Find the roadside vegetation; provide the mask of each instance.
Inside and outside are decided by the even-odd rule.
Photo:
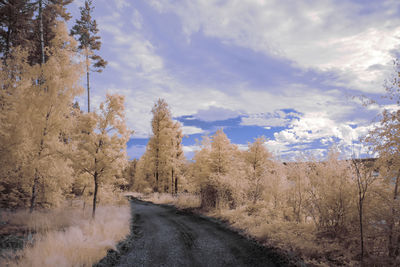
[[[283,162],[277,159],[266,149],[264,137],[260,137],[248,144],[247,150],[241,150],[228,139],[222,129],[211,136],[204,136],[192,161],[187,161],[182,156],[180,126],[173,122],[168,106],[163,100],[158,100],[153,109],[153,132],[144,155],[138,160],[131,161],[125,173],[130,190],[141,193],[138,197],[157,203],[171,204],[181,208],[190,208],[228,222],[234,228],[268,246],[277,247],[303,257],[308,264],[318,266],[333,266],[337,265],[356,266],[362,265],[375,266],[399,265],[400,240],[398,191],[399,177],[399,142],[400,112],[396,110],[385,110],[382,114],[382,120],[361,141],[368,153],[378,155],[376,158],[347,158],[333,145],[325,159],[318,159],[305,155],[292,162]],[[398,81],[394,80],[395,88],[387,88],[389,98],[398,100]]]
[[[1,253],[0,266],[90,266],[106,256],[108,249],[116,249],[116,244],[123,239],[129,234],[130,226],[130,209],[126,202],[123,206],[109,205],[104,205],[99,207],[96,213],[96,220],[91,220],[91,212],[88,208],[83,212],[81,202],[76,202],[73,206],[69,206],[43,211],[34,211],[32,214],[26,211],[6,212],[2,214],[2,223],[7,223],[7,228],[2,229],[9,234],[3,235],[2,246],[10,245],[12,240],[17,247],[3,247]],[[23,233],[22,239],[17,237]],[[19,242],[17,245],[15,241]]]

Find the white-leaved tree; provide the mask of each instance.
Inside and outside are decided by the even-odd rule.
[[[191,174],[193,182],[196,184],[201,196],[201,206],[204,208],[214,208],[218,206],[225,205],[232,207],[236,204],[234,196],[233,196],[236,192],[235,187],[238,187],[238,176],[242,176],[239,174],[240,158],[240,153],[235,145],[232,144],[221,128],[215,134],[210,137],[203,137],[201,148],[194,156],[195,161],[191,167]]]
[[[95,217],[98,190],[102,183],[111,182],[114,177],[122,172],[127,163],[126,148],[126,144],[130,137],[131,133],[127,128],[125,121],[124,104],[124,97],[119,95],[106,95],[106,101],[100,104],[100,108],[98,113],[93,112],[86,114],[81,114],[78,120],[74,139],[76,140],[76,153],[73,152],[75,167],[78,171],[86,172],[92,179],[94,187],[92,217]]]
[[[170,141],[171,141],[170,161],[171,183],[170,192],[177,195],[179,187],[179,181],[183,179],[183,173],[182,173],[184,165],[186,161],[183,151],[182,142],[183,134],[179,122],[174,122],[172,128],[171,137]]]
[[[246,169],[247,173],[246,177],[249,183],[249,189],[248,194],[250,199],[255,203],[261,198],[263,192],[266,188],[268,182],[269,172],[272,171],[272,155],[266,148],[264,144],[266,140],[265,137],[256,138],[254,142],[248,145],[248,150],[244,152],[244,158],[247,165]]]
[[[152,134],[147,145],[145,154],[142,156],[137,169],[137,178],[140,185],[146,183],[152,187],[154,192],[164,192],[177,193],[178,189],[178,182],[185,159],[183,154],[182,145],[182,139],[183,135],[179,123],[173,121],[168,105],[165,100],[159,99],[152,109],[153,118],[151,122],[152,130]]]
[[[309,210],[312,211],[312,217],[316,220],[316,224],[319,229],[329,232],[338,236],[345,233],[349,227],[349,222],[352,216],[351,211],[354,210],[354,189],[352,185],[350,162],[339,160],[339,152],[333,147],[329,152],[326,161],[319,163],[309,164],[307,174],[309,182],[307,191],[309,195],[307,200],[309,205]]]
[[[5,142],[1,150],[3,160],[11,155],[3,154],[7,151],[12,151],[14,165],[1,165],[14,168],[8,172],[13,174],[14,181],[19,188],[18,192],[29,198],[30,211],[33,211],[37,203],[47,206],[58,202],[63,192],[70,184],[72,175],[71,162],[66,160],[64,151],[68,148],[69,141],[65,138],[70,130],[72,123],[72,119],[70,115],[72,111],[72,103],[75,96],[82,92],[79,82],[82,68],[80,64],[75,61],[75,41],[68,35],[65,23],[58,22],[51,47],[46,50],[51,57],[40,66],[38,64],[31,66],[28,62],[27,52],[18,49],[11,57],[13,62],[8,62],[2,66],[2,76],[3,88],[8,89],[7,98],[8,102],[6,116],[3,121],[6,131],[1,134]],[[24,205],[28,204],[26,200]]]

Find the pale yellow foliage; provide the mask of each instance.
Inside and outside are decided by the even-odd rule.
[[[2,64],[1,80],[3,89],[1,93],[7,95],[7,110],[1,120],[1,136],[0,161],[4,172],[0,174],[5,181],[4,188],[9,199],[3,200],[11,206],[18,206],[27,205],[30,199],[32,208],[38,203],[44,206],[54,205],[60,202],[62,198],[62,192],[68,188],[72,181],[71,176],[72,172],[71,163],[64,155],[68,149],[67,138],[73,122],[71,115],[73,98],[82,92],[79,82],[82,69],[80,63],[74,60],[75,52],[75,41],[68,35],[65,23],[58,22],[55,29],[56,36],[52,41],[52,46],[47,51],[51,56],[45,64],[29,65],[26,51],[18,49],[12,57],[12,61]]]
[[[152,132],[144,154],[139,161],[137,166],[135,175],[136,183],[133,188],[142,192],[168,192],[174,194],[182,190],[181,184],[185,179],[183,172],[185,160],[182,148],[182,138],[183,136],[180,123],[172,121],[172,116],[167,103],[163,99],[159,99],[153,107],[152,111],[153,117],[151,122]]]
[[[127,164],[126,144],[130,137],[131,133],[127,128],[125,120],[124,105],[124,97],[120,95],[106,95],[106,101],[100,104],[100,109],[99,114],[92,112],[88,114],[80,114],[75,132],[76,148],[71,154],[75,167],[78,172],[86,172],[92,179],[94,188],[93,199],[93,216],[95,216],[95,207],[98,190],[104,183],[111,183],[115,179],[116,175],[121,175],[124,168]]]

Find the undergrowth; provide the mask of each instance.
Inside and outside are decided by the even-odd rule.
[[[174,195],[167,193],[156,193],[146,194],[136,193],[137,192],[128,194],[132,196],[143,200],[152,202],[156,204],[168,204],[173,205],[181,209],[195,208],[199,208],[201,204],[201,201],[200,196],[187,193],[180,193],[176,195]]]
[[[108,249],[115,249],[115,244],[129,234],[131,213],[130,209],[127,205],[121,206],[107,205],[109,206],[99,206],[96,211],[96,216],[95,220],[91,220],[91,213],[88,207],[84,212],[81,205],[74,205],[71,207],[66,207],[52,210],[42,211],[34,211],[31,215],[28,211],[6,212],[2,212],[1,220],[4,224],[2,228],[9,227],[23,231],[27,236],[25,244],[21,250],[10,249],[2,252],[0,263],[1,266],[55,266],[59,267],[68,266],[89,266],[98,261],[106,255]]]

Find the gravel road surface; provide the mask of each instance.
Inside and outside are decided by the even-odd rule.
[[[294,266],[289,261],[275,251],[261,246],[254,241],[250,240],[231,230],[216,220],[203,216],[196,215],[189,212],[181,211],[173,207],[165,205],[157,205],[136,199],[131,199],[132,215],[131,235],[118,245],[118,251],[109,251],[107,256],[94,266],[188,266],[192,267],[199,266]]]

